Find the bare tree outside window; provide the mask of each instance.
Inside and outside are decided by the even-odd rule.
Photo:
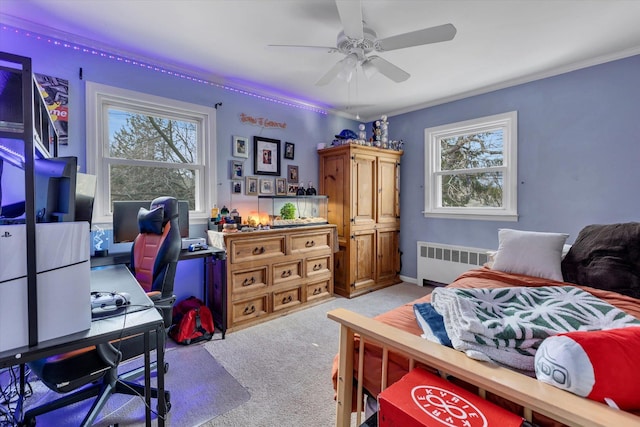
[[[109,120],[110,196],[110,201],[119,200],[150,200],[159,195],[170,195],[180,200],[187,200],[192,211],[195,207],[196,169],[193,165],[197,163],[197,123],[136,113],[110,108],[108,113]]]
[[[432,127],[425,129],[425,206],[424,213],[425,217],[517,221],[518,216],[517,205],[517,111],[512,111],[495,115]]]
[[[442,182],[442,207],[502,207],[503,172],[499,171],[490,171],[491,167],[502,167],[504,158],[503,133],[501,129],[495,131],[463,135],[440,139]]]

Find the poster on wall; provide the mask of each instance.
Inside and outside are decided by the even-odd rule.
[[[34,73],[38,88],[47,106],[50,116],[58,135],[58,143],[64,145],[68,145],[68,104],[69,84],[68,80],[41,74]]]

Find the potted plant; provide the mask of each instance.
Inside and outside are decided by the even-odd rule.
[[[295,215],[296,209],[294,204],[289,202],[286,202],[282,207],[280,211],[281,218],[286,220],[295,219]]]

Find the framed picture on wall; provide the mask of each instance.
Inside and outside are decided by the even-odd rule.
[[[239,136],[233,136],[233,140],[232,144],[233,146],[233,150],[232,155],[235,157],[248,158],[248,145],[249,143],[247,138]]]
[[[248,195],[258,195],[258,177],[248,176],[245,181],[245,194]]]
[[[299,186],[298,184],[288,183],[287,190],[287,194],[290,195],[296,195],[298,190]]]
[[[242,194],[242,185],[243,181],[233,181],[232,184],[232,194]]]
[[[287,159],[293,160],[294,158],[295,148],[295,144],[294,144],[290,142],[285,142],[285,145],[284,158]]]
[[[273,139],[254,136],[254,173],[257,175],[269,175],[280,176],[281,171],[280,157],[281,155],[280,140]]]
[[[298,170],[298,166],[291,165],[287,165],[287,182],[290,183],[296,183],[296,185],[299,181]]]
[[[260,179],[260,189],[259,193],[262,194],[266,195],[270,195],[274,194],[274,183],[273,179],[268,178],[266,179]]]
[[[286,178],[276,178],[276,195],[287,195],[287,185]]]
[[[231,179],[234,180],[242,180],[244,177],[243,163],[240,161],[231,161]]]

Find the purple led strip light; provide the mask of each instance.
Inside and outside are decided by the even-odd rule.
[[[163,67],[128,58],[127,57],[80,45],[71,43],[17,28],[2,24],[1,30],[5,31],[9,31],[52,44],[56,46],[73,49],[74,50],[137,66],[172,76],[215,87],[275,103],[327,115],[326,111],[322,109],[302,104],[298,104],[277,99],[254,93],[244,90],[220,84],[200,78],[177,72],[172,71]]]

